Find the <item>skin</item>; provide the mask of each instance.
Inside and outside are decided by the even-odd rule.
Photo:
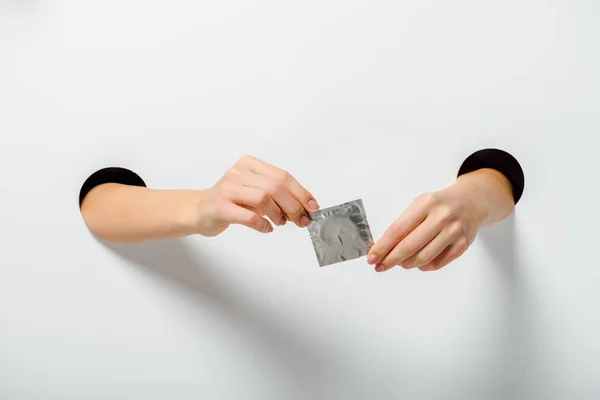
[[[203,190],[159,190],[111,183],[101,185],[91,190],[82,203],[81,212],[87,226],[94,235],[105,241],[115,243],[133,243],[192,235],[217,236],[233,224],[243,225],[262,233],[271,233],[274,225],[282,226],[290,221],[300,227],[309,225],[308,213],[316,211],[319,207],[314,197],[289,173],[254,157],[246,155],[242,157],[210,188]],[[454,184],[443,190],[418,196],[370,249],[367,260],[380,273],[397,266],[425,271],[438,270],[461,256],[471,245],[481,227],[495,223],[509,216],[515,208],[510,182],[500,173],[491,169],[482,169],[459,177]]]
[[[262,233],[273,232],[273,224],[280,226],[290,221],[300,227],[306,227],[310,222],[306,214],[320,208],[314,197],[289,173],[252,156],[247,155],[242,157],[210,188],[203,190],[159,190],[111,183],[100,185],[90,191],[82,203],[81,212],[88,229],[97,237],[111,243],[133,243],[179,237],[197,234],[210,237],[220,234],[233,224],[243,225]]]
[[[452,186],[437,192],[423,194],[417,197],[371,248],[366,261],[375,267],[376,272],[387,271],[398,265],[407,270],[417,268],[423,271],[435,271],[447,265],[462,255],[471,245],[481,227],[493,224],[509,216],[514,209],[514,200],[510,183],[500,172],[490,169],[483,169],[460,176]]]

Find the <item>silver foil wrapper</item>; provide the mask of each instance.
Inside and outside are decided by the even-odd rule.
[[[308,229],[319,264],[321,267],[365,256],[373,243],[373,237],[366,216],[362,200],[359,199],[336,206],[323,209],[309,215],[311,222]]]

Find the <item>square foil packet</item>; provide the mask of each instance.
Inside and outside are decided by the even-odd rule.
[[[319,264],[321,267],[365,256],[373,243],[372,233],[368,224],[362,200],[360,199],[336,206],[323,209],[309,215],[311,222],[308,229]]]

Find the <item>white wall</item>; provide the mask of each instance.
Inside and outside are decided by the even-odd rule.
[[[598,155],[600,119],[600,4],[596,0],[423,1],[403,2],[356,0],[255,1],[3,0],[0,7],[0,399],[600,399],[600,263],[598,259]],[[94,170],[111,164],[133,168],[156,188],[201,188],[212,184],[239,155],[248,152],[289,170],[327,206],[362,197],[376,238],[418,193],[450,184],[462,160],[474,150],[489,146],[507,149],[521,161],[526,173],[526,192],[513,218],[482,233],[464,258],[437,273],[397,270],[378,275],[362,259],[319,269],[307,232],[288,225],[267,236],[237,227],[214,239],[197,238],[130,247],[109,247],[90,237],[78,212],[77,197],[81,183]]]

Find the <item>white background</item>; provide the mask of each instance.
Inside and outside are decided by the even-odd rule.
[[[0,9],[0,399],[8,399],[600,399],[600,264],[598,260],[598,153],[600,118],[600,4],[597,0],[414,1],[344,0],[267,1],[1,0]],[[435,274],[398,269],[379,275],[361,259],[319,269],[307,232],[288,225],[267,236],[236,226],[213,240],[201,237],[137,246],[106,246],[89,235],[78,212],[79,187],[89,174],[106,165],[133,168],[154,188],[203,188],[212,184],[241,155],[247,152],[291,171],[325,207],[362,197],[376,239],[419,193],[450,185],[461,162],[473,151],[498,146],[518,157],[526,173],[526,192],[513,217],[483,232],[462,259]]]

